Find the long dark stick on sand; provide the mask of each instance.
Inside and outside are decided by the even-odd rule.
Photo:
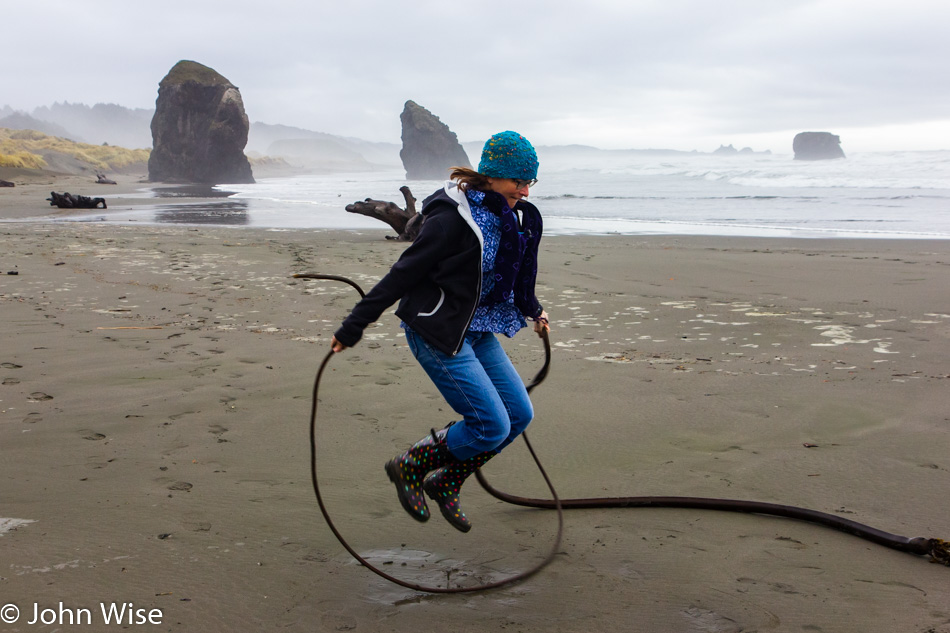
[[[431,593],[456,593],[482,591],[516,583],[536,574],[553,560],[559,548],[563,532],[563,509],[645,508],[678,508],[735,512],[776,516],[820,524],[899,551],[922,556],[929,555],[934,562],[950,566],[950,542],[937,538],[907,537],[890,533],[831,514],[799,507],[753,501],[712,498],[652,496],[560,499],[525,433],[521,434],[551,493],[552,499],[525,498],[502,492],[491,486],[480,469],[476,471],[476,478],[487,492],[500,500],[519,506],[557,510],[558,530],[554,545],[545,559],[530,570],[493,583],[468,587],[429,587],[401,580],[384,572],[361,557],[345,540],[333,523],[324,505],[317,480],[317,464],[316,419],[319,385],[324,369],[334,354],[331,350],[323,360],[314,382],[310,420],[312,484],[320,509],[331,530],[347,551],[366,568],[387,580],[408,588]],[[543,367],[527,387],[529,393],[546,378],[550,367],[551,355],[550,343],[546,331],[542,331],[545,356]],[[333,280],[349,284],[357,290],[361,297],[366,295],[357,283],[342,276],[311,273],[293,274],[294,278]]]

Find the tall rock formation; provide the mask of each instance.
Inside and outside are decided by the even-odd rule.
[[[442,180],[447,178],[449,168],[455,166],[471,167],[470,162],[456,135],[432,113],[410,100],[406,102],[404,109],[400,116],[402,127],[402,140],[403,146],[400,153],[407,179],[414,180]]]
[[[845,154],[840,146],[840,137],[827,132],[802,132],[795,136],[793,142],[794,160],[817,160],[841,158],[845,158]]]
[[[206,184],[254,182],[251,167],[243,151],[247,142],[249,123],[239,90],[215,70],[193,61],[184,60],[177,63],[160,82],[155,112],[151,124],[153,147],[148,165],[150,181]]]

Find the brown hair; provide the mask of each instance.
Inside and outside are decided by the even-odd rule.
[[[490,178],[470,168],[466,167],[455,166],[450,168],[450,179],[458,181],[459,188],[464,191],[472,190],[481,191],[487,191],[491,189]]]

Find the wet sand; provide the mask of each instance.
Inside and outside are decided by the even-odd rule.
[[[950,631],[950,569],[819,526],[782,519],[702,511],[642,509],[567,512],[564,542],[554,563],[523,584],[482,594],[435,596],[393,586],[358,566],[336,541],[319,513],[310,483],[308,423],[311,383],[334,329],[357,298],[348,285],[291,279],[296,271],[347,275],[369,288],[405,246],[384,240],[385,231],[341,232],[15,222],[0,224],[0,491],[0,600],[32,618],[33,605],[92,609],[95,623],[101,601],[162,610],[160,630],[436,631]],[[537,416],[528,433],[562,497],[674,495],[752,499],[828,511],[899,535],[950,538],[950,408],[950,243],[943,241],[865,241],[605,236],[546,238],[542,244],[539,295],[552,317],[553,360],[550,376],[534,393]],[[437,517],[419,525],[402,512],[381,467],[384,461],[453,416],[412,358],[390,313],[356,347],[332,359],[322,389],[318,430],[320,479],[329,510],[355,549],[410,582],[468,584],[497,579],[530,566],[545,555],[557,529],[554,513],[503,505],[470,481],[462,497],[475,528],[463,536]],[[485,468],[491,482],[514,495],[545,496],[544,484],[520,441]],[[526,380],[541,367],[542,347],[533,332],[504,342]],[[0,191],[0,219],[39,216],[29,186]],[[22,621],[1,630],[34,630]]]

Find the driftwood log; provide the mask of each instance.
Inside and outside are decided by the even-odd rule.
[[[107,208],[105,199],[100,197],[92,198],[86,196],[80,195],[75,196],[67,192],[60,194],[51,191],[51,197],[46,199],[50,202],[50,206],[55,206],[59,208],[66,208],[89,209],[98,208],[101,203],[103,209]]]
[[[413,241],[418,234],[424,220],[423,216],[416,211],[415,206],[416,201],[408,186],[401,186],[400,190],[405,200],[406,207],[404,210],[392,202],[376,200],[368,198],[364,201],[351,203],[344,208],[347,212],[360,214],[377,219],[386,223],[396,231],[397,236],[387,236],[387,239],[402,241]]]
[[[103,174],[97,173],[97,184],[105,184],[116,185],[117,183],[116,181],[108,178]]]
[[[15,187],[15,183],[8,181],[7,181],[0,179],[0,187]]]

